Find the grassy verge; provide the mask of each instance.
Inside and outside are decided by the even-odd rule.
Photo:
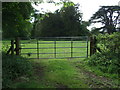
[[[85,84],[84,79],[85,79],[84,75],[81,74],[77,72],[76,68],[72,66],[72,64],[67,60],[42,60],[38,61],[34,60],[33,63],[34,61],[34,67],[37,68],[33,71],[36,71],[34,72],[34,76],[30,78],[32,78],[33,79],[27,82],[17,83],[16,82],[11,86],[15,88],[18,87],[16,88],[20,87],[24,87],[23,86],[27,88],[88,88],[88,86],[89,85]],[[37,71],[37,73],[35,72]]]
[[[120,75],[116,74],[105,73],[101,71],[97,67],[89,66],[86,59],[83,59],[85,60],[74,62],[73,60],[72,63],[77,69],[78,67],[78,70],[83,70],[79,72],[81,72],[84,73],[85,77],[86,75],[89,82],[88,81],[89,86],[90,84],[93,85],[89,87],[95,88],[93,87],[106,88],[120,88],[119,82],[120,84],[119,76]]]
[[[32,65],[33,69],[33,72],[31,76],[30,77],[22,76],[21,76],[14,80],[13,81],[10,86],[12,88],[118,88],[118,79],[115,75],[104,73],[100,71],[96,68],[92,67],[89,67],[86,63],[84,58],[83,60],[77,59],[73,59],[69,60],[65,59],[56,59],[58,60],[52,59],[53,60],[49,59],[51,60],[31,60]]]

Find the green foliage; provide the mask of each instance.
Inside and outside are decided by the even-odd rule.
[[[120,41],[119,43],[120,37],[120,33],[118,32],[114,33],[109,35],[110,34],[101,35],[103,34],[98,35],[97,40],[98,45],[97,45],[101,50],[101,51],[99,54],[98,52],[90,57],[89,60],[89,65],[93,66],[97,66],[101,71],[108,73],[113,73],[117,74],[120,69],[120,65],[119,61],[120,57],[119,54],[120,56]]]
[[[32,32],[32,33],[35,32],[33,36],[39,37],[41,36],[45,37],[44,36],[50,37],[63,36],[81,36],[88,35],[89,32],[87,28],[86,29],[87,25],[88,27],[87,22],[82,22],[82,12],[81,14],[79,8],[78,10],[79,4],[75,4],[72,2],[64,1],[63,3],[63,7],[59,10],[57,10],[53,13],[47,13],[44,15],[37,15],[41,17],[37,17],[40,19],[36,19],[37,23],[35,22],[36,23],[35,28]]]
[[[109,52],[104,52],[106,53],[97,53],[93,55],[89,58],[89,63],[88,61],[89,65],[93,66],[97,66],[97,68],[98,68],[103,72],[105,73],[109,73],[118,74],[118,72],[120,69],[120,65],[118,61],[119,61],[118,54],[114,54]]]
[[[2,22],[3,20],[2,24],[3,28],[2,28],[3,30],[2,35],[3,33],[3,38],[10,38],[19,37],[17,36],[22,37],[29,37],[30,35],[30,29],[32,28],[32,24],[29,22],[30,20],[31,15],[34,11],[32,7],[30,2],[23,2],[25,3],[21,2],[3,2],[2,5]]]
[[[2,56],[2,71],[3,69],[2,73],[3,83],[3,88],[9,87],[10,83],[15,79],[21,76],[25,76],[23,75],[28,76],[32,74],[31,70],[32,72],[32,67],[30,61],[28,61],[28,59],[18,56],[10,56],[6,55],[3,51]]]
[[[104,51],[108,51],[114,53],[119,53],[120,55],[120,41],[119,43],[120,37],[120,32],[117,32],[112,34],[108,35],[110,34],[106,34],[102,35],[104,34],[99,34],[97,37],[98,48],[99,46],[102,50],[102,51],[106,52]]]

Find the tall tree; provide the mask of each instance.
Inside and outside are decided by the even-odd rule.
[[[35,11],[34,10],[32,7],[30,2],[3,2],[2,5],[2,27],[3,25],[2,29],[2,33],[4,38],[11,38],[19,36],[20,37],[29,37],[30,35],[30,30],[32,27],[32,26],[30,22],[30,18],[31,14]]]
[[[92,23],[102,23],[103,25],[104,26],[97,29],[98,30],[102,30],[104,33],[105,31],[109,33],[109,34],[117,31],[118,30],[118,26],[120,15],[120,6],[102,6],[91,18],[89,21]]]
[[[63,6],[60,11],[60,12],[63,22],[65,26],[64,31],[66,32],[66,36],[77,36],[79,34],[80,36],[80,32],[81,28],[80,25],[81,27],[82,17],[82,13],[80,13],[79,8],[78,10],[79,4],[74,4],[73,2],[69,2],[65,1],[63,2]]]
[[[36,37],[42,36],[45,37],[43,36],[51,37],[60,36],[61,34],[61,36],[65,34],[63,34],[64,32],[63,33],[64,25],[60,16],[60,13],[56,12],[54,13],[47,13],[44,15],[42,20],[39,20],[39,22],[37,22],[35,30],[35,33]]]
[[[65,0],[65,1],[62,2],[63,6],[60,10],[57,10],[53,13],[47,13],[44,15],[41,16],[43,17],[39,17],[42,19],[38,19],[40,20],[36,23],[36,27],[34,31],[36,32],[36,36],[38,37],[39,36],[47,36],[51,37],[52,35],[52,37],[59,36],[74,36],[87,35],[88,33],[88,31],[86,27],[88,25],[84,22],[82,22],[82,12],[81,14],[78,8],[80,6],[77,4],[72,3],[74,2],[70,2]]]

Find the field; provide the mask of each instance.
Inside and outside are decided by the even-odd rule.
[[[24,56],[25,57],[34,59],[39,57],[40,58],[47,58],[45,59],[53,58],[51,59],[56,58],[60,58],[62,59],[67,58],[69,59],[74,57],[75,58],[84,58],[88,57],[89,51],[89,44],[87,47],[87,41],[73,41],[71,45],[71,41],[55,41],[57,42],[53,41],[40,41],[40,39],[37,43],[37,40],[21,40],[20,43],[21,43],[20,46],[22,49],[20,50],[21,52],[21,56]],[[6,48],[7,46],[7,51],[10,46],[10,41],[3,41],[3,46]],[[88,46],[88,50],[87,48]],[[38,43],[40,44],[37,44]],[[38,48],[40,49],[37,49]]]

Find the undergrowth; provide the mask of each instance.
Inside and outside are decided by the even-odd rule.
[[[91,66],[93,66],[98,67],[101,71],[105,73],[118,74],[118,72],[120,69],[120,63],[118,62],[119,60],[118,55],[113,53],[106,52],[104,53],[97,53],[93,55],[89,58],[88,64]]]
[[[13,56],[9,55],[6,55],[5,52],[2,52],[2,80],[3,78],[2,83],[2,87],[5,88],[9,88],[11,83],[12,83],[12,81],[21,76],[26,76],[26,77],[31,75],[32,73],[32,66],[30,62],[27,58],[24,58],[20,56],[11,55]]]
[[[118,74],[118,73],[120,70],[120,62],[119,64],[120,56],[120,41],[119,43],[120,37],[120,33],[118,32],[111,34],[98,34],[100,35],[96,36],[97,40],[97,44],[96,44],[98,48],[102,51],[98,52],[97,52],[89,58],[88,59],[88,65],[93,67],[97,68],[104,73],[113,74]]]

